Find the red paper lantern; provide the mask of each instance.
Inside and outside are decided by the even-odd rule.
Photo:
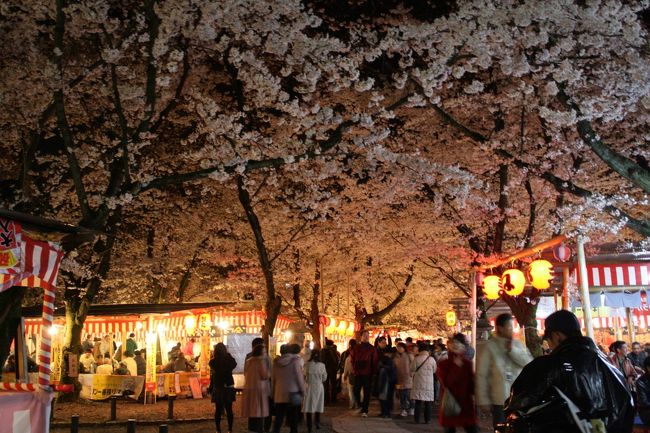
[[[555,258],[559,261],[564,262],[570,259],[571,257],[572,252],[570,248],[563,243],[561,243],[553,249],[553,254]]]

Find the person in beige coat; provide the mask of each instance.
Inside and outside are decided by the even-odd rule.
[[[503,409],[505,400],[509,397],[511,386],[525,365],[533,359],[530,353],[522,343],[513,339],[513,318],[509,313],[503,313],[496,318],[496,334],[487,341],[482,347],[477,360],[476,371],[476,394],[477,404],[483,413],[492,413],[493,425],[495,429],[497,424],[505,422],[505,417]]]
[[[263,433],[263,419],[269,416],[269,398],[270,392],[269,381],[271,373],[268,367],[269,362],[264,345],[259,345],[254,347],[250,357],[246,360],[244,369],[245,381],[242,402],[242,417],[249,417],[249,430],[258,433]]]
[[[413,361],[413,355],[407,351],[406,343],[400,342],[397,345],[397,353],[394,358],[394,363],[396,368],[397,376],[396,389],[398,392],[400,403],[402,417],[406,417],[411,409],[411,405],[410,392],[413,385],[413,373],[411,369],[411,365]]]
[[[296,344],[290,345],[283,345],[280,350],[281,356],[274,361],[272,374],[273,394],[273,399],[275,407],[275,417],[273,427],[273,433],[279,433],[281,427],[285,416],[289,424],[291,433],[297,433],[297,424],[303,397],[304,397],[306,389],[301,365],[300,346]]]

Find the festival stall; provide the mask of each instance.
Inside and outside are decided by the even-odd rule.
[[[360,329],[360,325],[353,319],[328,315],[320,315],[320,321],[324,337],[333,341],[339,347],[343,347],[347,348],[347,343],[349,339],[354,338],[355,333]]]
[[[29,382],[29,376],[23,375],[28,381],[3,382],[0,390],[0,417],[3,421],[3,431],[18,433],[27,432],[49,432],[50,406],[53,394],[50,379],[50,336],[48,330],[52,323],[56,281],[63,252],[57,243],[35,240],[23,232],[21,221],[0,218],[0,291],[5,291],[14,286],[23,286],[43,289],[43,299],[40,334],[40,344],[38,350],[38,376],[37,383]]]
[[[265,317],[264,311],[230,311],[222,308],[233,302],[210,302],[212,303],[95,305],[90,307],[88,317],[83,326],[82,341],[88,336],[100,339],[108,335],[110,351],[114,338],[117,349],[110,356],[120,358],[129,336],[133,332],[137,346],[145,351],[146,375],[142,377],[112,375],[80,374],[78,379],[82,385],[81,397],[93,400],[102,400],[114,395],[126,395],[137,400],[143,390],[158,397],[174,395],[192,395],[196,398],[209,382],[209,370],[208,363],[211,349],[215,343],[222,341],[245,355],[250,349],[250,339],[260,336]],[[169,362],[168,355],[179,342],[183,349],[192,353],[183,352],[190,358],[197,359],[198,371],[167,373],[159,371]],[[56,309],[53,329],[53,369],[59,369],[64,324],[64,309]],[[28,317],[25,321],[25,333],[28,341],[34,341],[42,330],[40,320]],[[276,331],[283,332],[292,321],[281,314],[276,323]],[[36,314],[33,309],[24,309],[23,314],[27,316]],[[243,366],[243,357],[239,363]]]

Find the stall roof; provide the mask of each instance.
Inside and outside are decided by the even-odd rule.
[[[198,310],[230,305],[234,304],[238,301],[215,301],[213,302],[162,304],[104,304],[92,305],[89,309],[88,316],[110,316],[131,315],[154,314],[161,314],[187,310]],[[23,307],[22,312],[23,317],[40,317],[42,314],[42,306],[35,306],[33,307]],[[60,307],[55,309],[54,316],[65,316],[65,307]]]

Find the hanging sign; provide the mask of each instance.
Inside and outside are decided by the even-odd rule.
[[[68,376],[71,377],[78,377],[79,373],[78,364],[78,358],[77,354],[72,353],[68,353]]]
[[[204,313],[199,316],[199,324],[198,326],[200,330],[205,330],[205,331],[209,330],[212,326],[212,324],[211,317],[209,313]]]
[[[446,314],[446,321],[447,325],[451,327],[455,325],[456,325],[456,313],[453,311],[448,311]]]
[[[11,274],[17,274],[22,271],[21,260],[21,227],[19,223],[11,220],[0,218],[0,273]]]

